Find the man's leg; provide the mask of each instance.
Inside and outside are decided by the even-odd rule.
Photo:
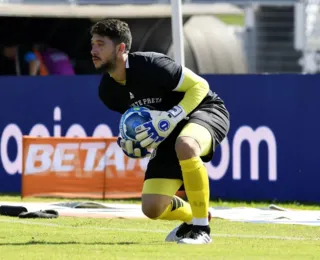
[[[205,244],[211,242],[210,234],[210,230],[208,218],[209,202],[209,182],[207,170],[200,157],[208,154],[212,151],[214,141],[209,131],[204,127],[198,124],[192,123],[188,123],[183,129],[176,141],[176,151],[182,171],[183,179],[185,190],[192,210],[193,218],[192,223],[193,221],[192,235],[188,238],[182,239],[179,243],[198,244]]]
[[[180,226],[176,228],[166,237],[166,241],[169,242],[177,241],[187,236],[191,232],[192,222],[193,217],[191,208],[189,204],[182,199],[174,195],[182,184],[182,180],[176,179],[166,179],[156,178],[154,179],[149,179],[145,180],[142,193],[142,210],[145,215],[150,219],[173,220],[179,220],[183,222]]]
[[[180,220],[186,222],[191,222],[192,218],[192,212],[189,204],[182,199],[176,196],[175,195],[178,190],[182,184],[182,181],[177,179],[166,179],[157,178],[153,179],[149,179],[145,180],[142,192],[142,210],[145,215],[151,219],[176,220]]]

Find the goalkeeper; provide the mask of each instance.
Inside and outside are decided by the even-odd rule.
[[[126,154],[131,157],[138,158],[148,155],[146,147],[154,148],[145,175],[145,179],[142,192],[142,212],[151,219],[172,220],[179,220],[183,223],[168,234],[166,241],[176,241],[183,244],[206,244],[211,242],[208,212],[209,208],[209,184],[208,175],[204,162],[211,161],[215,149],[226,136],[229,129],[229,114],[223,102],[216,94],[211,91],[207,82],[187,68],[181,66],[165,55],[153,52],[138,52],[130,53],[132,38],[129,27],[125,22],[114,19],[108,19],[95,23],[91,29],[91,54],[95,68],[103,74],[99,87],[99,97],[108,108],[122,114],[129,108],[135,106],[143,106],[151,109],[153,120],[137,127],[137,139],[141,143],[119,139],[119,144]],[[189,203],[174,195],[178,190],[184,187]]]

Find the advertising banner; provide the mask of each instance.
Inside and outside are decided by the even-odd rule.
[[[320,202],[320,194],[318,190],[320,162],[318,148],[320,144],[320,123],[317,119],[320,108],[318,98],[320,94],[320,75],[293,75],[204,75],[213,90],[224,100],[231,117],[231,127],[227,137],[217,149],[213,161],[206,164],[209,172],[211,193],[211,198],[227,200],[267,200],[313,202]],[[98,87],[100,76],[50,77],[0,77],[1,111],[0,129],[1,135],[0,192],[21,192],[22,155],[23,151],[22,139],[23,135],[54,137],[83,137],[106,138],[118,136],[120,114],[107,110],[98,97]]]
[[[50,196],[96,198],[133,198],[140,197],[143,183],[144,175],[147,163],[145,159],[139,160],[135,160],[127,157],[118,146],[116,142],[116,138],[96,138],[88,137],[84,138],[72,137],[67,138],[63,137],[23,137],[22,197],[31,196]]]

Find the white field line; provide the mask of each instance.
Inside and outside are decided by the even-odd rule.
[[[117,231],[122,232],[120,231],[133,232],[158,233],[167,233],[170,231],[162,230],[137,229],[128,228],[124,229],[118,228],[100,227],[88,226],[76,226],[78,227],[57,224],[51,223],[36,222],[30,221],[18,220],[14,220],[0,219],[0,222],[9,223],[20,224],[31,225],[51,227],[64,228],[81,229],[100,230],[113,231]],[[211,234],[212,237],[236,238],[255,239],[266,239],[285,240],[308,241],[319,241],[320,239],[320,238],[295,237],[283,236],[272,236],[254,235],[232,234]]]

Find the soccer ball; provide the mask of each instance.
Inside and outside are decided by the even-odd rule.
[[[129,109],[122,115],[120,122],[120,127],[119,125],[120,133],[121,137],[127,140],[131,140],[135,141],[136,131],[135,133],[135,128],[140,125],[149,121],[152,120],[151,116],[149,112],[150,111],[148,108],[144,107],[133,107]]]

